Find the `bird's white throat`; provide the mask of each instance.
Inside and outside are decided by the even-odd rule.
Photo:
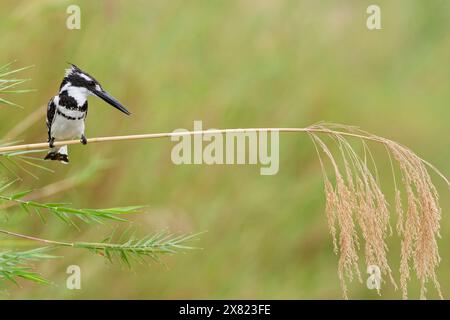
[[[91,93],[87,88],[81,87],[72,86],[70,82],[66,84],[61,88],[60,92],[67,91],[68,95],[72,97],[76,100],[78,105],[81,106],[86,102],[88,97]]]
[[[69,86],[67,89],[68,95],[72,97],[76,100],[78,105],[80,106],[84,105],[87,99],[90,94],[90,91],[85,88],[81,87],[77,87]]]

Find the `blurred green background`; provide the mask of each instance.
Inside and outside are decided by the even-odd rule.
[[[192,129],[194,120],[202,120],[205,128],[264,127],[303,127],[322,120],[356,125],[373,133],[401,142],[448,174],[450,151],[449,107],[450,99],[450,1],[377,1],[382,11],[382,30],[370,31],[366,28],[366,8],[374,1],[299,1],[295,0],[173,1],[67,1],[53,0],[31,1],[2,0],[0,4],[0,65],[18,59],[16,66],[36,65],[21,75],[32,78],[28,86],[38,91],[13,97],[24,109],[0,107],[0,136],[4,136],[56,94],[68,62],[73,62],[93,75],[134,114],[131,118],[125,117],[98,99],[90,98],[87,137],[173,131],[177,128]],[[133,216],[134,224],[142,234],[168,228],[172,232],[205,232],[195,244],[204,249],[164,258],[165,265],[137,266],[131,271],[83,251],[59,250],[64,259],[37,264],[37,270],[55,283],[51,287],[22,282],[20,287],[10,286],[2,298],[158,298],[281,298],[290,299],[341,298],[337,269],[337,258],[333,253],[325,217],[322,178],[313,145],[304,134],[281,134],[279,174],[261,177],[258,166],[240,166],[174,165],[169,158],[174,143],[167,139],[71,146],[71,165],[49,164],[55,173],[38,172],[39,181],[26,175],[19,189],[40,188],[72,178],[65,191],[48,196],[45,200],[69,202],[78,207],[109,207],[142,204],[148,205],[145,213]],[[1,225],[12,230],[57,240],[100,240],[113,226],[82,225],[81,232],[52,219],[43,225],[37,218],[12,209]],[[438,272],[445,298],[450,298],[450,204],[447,185],[434,176],[441,198],[443,213],[440,247],[442,262]],[[16,138],[29,142],[40,142],[46,139],[45,119],[40,118]],[[80,265],[82,272],[82,290],[66,290],[66,267],[72,264]],[[375,148],[386,192],[391,196],[392,186],[389,164],[382,148]],[[364,285],[354,281],[349,287],[349,298],[377,299],[381,297]],[[77,3],[81,9],[81,30],[68,30],[66,7]],[[389,240],[391,265],[398,280],[399,239],[395,235]],[[388,284],[382,287],[382,298],[401,298],[401,293]],[[414,279],[411,285],[410,298],[418,298],[418,282]],[[430,287],[429,298],[437,298],[435,290]]]

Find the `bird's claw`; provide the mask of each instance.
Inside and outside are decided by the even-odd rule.
[[[49,146],[50,148],[54,148],[54,144],[55,138],[53,137],[51,138],[50,138],[48,142],[49,142]]]
[[[84,145],[88,144],[87,143],[87,139],[83,134],[81,138],[80,137],[80,142]]]

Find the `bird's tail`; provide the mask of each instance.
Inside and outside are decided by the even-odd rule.
[[[44,159],[47,160],[54,160],[59,161],[64,164],[69,164],[68,151],[67,145],[65,145],[60,147],[55,147],[51,149]]]

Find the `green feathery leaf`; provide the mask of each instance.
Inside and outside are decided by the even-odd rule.
[[[15,87],[22,85],[26,82],[30,81],[30,79],[26,79],[6,78],[12,75],[30,68],[33,66],[22,67],[24,68],[9,69],[12,63],[7,64],[0,67],[0,95],[7,94],[17,94],[30,92],[35,90],[29,89],[16,89]],[[10,106],[21,107],[21,106],[5,98],[0,96],[0,104],[8,105]]]
[[[176,235],[163,231],[155,234],[146,236],[140,239],[133,236],[133,235],[126,240],[119,240],[124,237],[122,233],[117,243],[113,242],[113,235],[109,236],[99,243],[79,242],[72,243],[74,247],[87,249],[106,258],[111,262],[115,260],[119,260],[129,267],[131,267],[131,262],[134,260],[142,263],[146,262],[145,258],[149,258],[156,262],[160,262],[159,255],[173,254],[182,250],[187,250],[196,249],[195,247],[189,246],[185,243],[197,237],[200,233],[188,235]]]
[[[45,284],[49,284],[49,281],[44,278],[40,275],[33,271],[29,265],[32,262],[40,260],[53,259],[58,257],[45,253],[55,247],[43,247],[26,251],[12,251],[0,252],[0,280],[7,280],[17,284],[16,278],[21,278],[38,283]]]
[[[22,207],[27,213],[36,212],[41,217],[40,213],[43,209],[57,217],[66,223],[77,227],[72,218],[77,218],[86,223],[94,222],[101,223],[105,220],[126,221],[126,219],[117,216],[120,215],[135,213],[144,207],[142,206],[119,207],[107,209],[78,209],[71,207],[67,204],[61,203],[42,203],[35,201],[29,201],[22,199],[32,192],[32,190],[6,195],[0,194],[0,200],[7,201],[13,201]],[[9,183],[2,187],[0,191],[11,185],[13,183]]]

